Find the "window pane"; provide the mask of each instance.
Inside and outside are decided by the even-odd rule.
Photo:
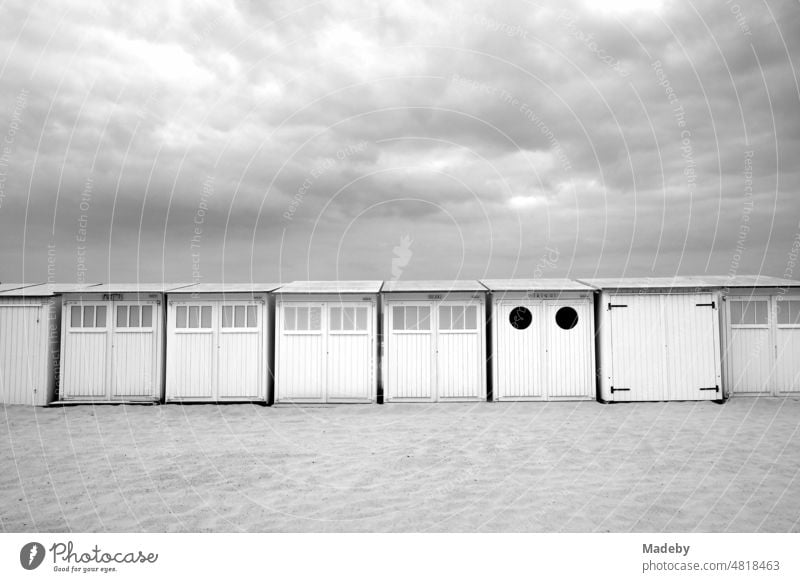
[[[189,306],[189,321],[188,328],[199,328],[199,313],[200,309],[199,306]]]
[[[308,321],[308,317],[309,307],[297,307],[297,329],[301,331],[305,331],[309,329]]]
[[[422,306],[424,307],[419,307],[418,316],[419,325],[418,328],[420,330],[430,330],[430,308],[426,306]]]
[[[330,311],[330,315],[331,319],[330,324],[330,329],[333,331],[341,331],[342,328],[341,323],[341,307],[332,307]]]
[[[222,310],[222,328],[228,328],[232,327],[233,323],[233,306],[225,305]]]
[[[394,330],[405,330],[404,313],[404,307],[398,306],[394,306],[392,314],[392,326]]]
[[[241,328],[245,327],[245,306],[241,305],[237,305],[235,308],[235,327]]]
[[[789,301],[790,307],[789,314],[790,312],[790,323],[796,325],[800,324],[800,301],[793,300]]]
[[[255,305],[247,305],[247,327],[251,327],[253,328],[257,327],[257,313]]]
[[[743,302],[742,306],[743,310],[742,321],[743,324],[755,324],[755,311],[753,303],[748,301],[749,302]]]
[[[448,306],[439,306],[439,328],[442,330],[448,330],[452,329],[451,314],[451,308]]]
[[[187,324],[187,306],[176,306],[176,328],[186,328]]]
[[[96,309],[96,320],[95,327],[102,328],[106,326],[106,310],[107,310],[106,306],[98,306]]]
[[[343,322],[342,326],[344,330],[349,331],[355,331],[355,307],[345,307],[342,309],[343,315]]]
[[[139,327],[139,306],[130,306],[129,323],[130,327]]]
[[[141,327],[152,327],[152,315],[153,305],[141,306]]]
[[[116,326],[121,328],[128,327],[127,316],[127,306],[117,306],[116,311]]]
[[[295,324],[296,314],[296,307],[284,307],[284,329],[290,331],[294,331],[296,328]]]
[[[94,306],[83,306],[83,327],[87,327],[89,328],[94,327]]]
[[[313,331],[319,331],[321,328],[321,307],[313,307],[309,309],[310,313],[310,324],[309,329]]]
[[[777,301],[777,324],[788,324],[790,321],[790,309],[789,302],[783,301]]]
[[[212,310],[211,306],[201,306],[201,328],[212,328]]]
[[[477,310],[476,306],[469,306],[466,308],[465,323],[465,329],[476,330],[477,328]]]
[[[367,307],[360,307],[356,309],[356,329],[359,331],[365,331],[367,328]]]
[[[767,324],[767,302],[763,301],[754,302],[755,306],[755,323],[761,325]]]
[[[743,312],[742,307],[742,302],[738,301],[731,301],[730,305],[731,321],[732,324],[741,324]]]
[[[452,318],[453,322],[451,327],[455,330],[460,330],[464,329],[464,306],[455,306],[451,308],[453,313]]]
[[[405,330],[418,330],[417,313],[417,306],[406,306],[405,309]]]
[[[74,327],[81,327],[82,322],[81,317],[81,306],[71,306],[70,316],[71,326]]]

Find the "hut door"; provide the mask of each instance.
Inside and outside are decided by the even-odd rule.
[[[109,380],[108,373],[110,324],[107,304],[100,302],[80,302],[67,304],[67,323],[62,354],[62,380],[59,393],[61,398],[99,398],[107,396]]]
[[[327,308],[328,333],[327,346],[327,401],[335,400],[370,399],[372,394],[374,364],[373,359],[372,328],[372,303],[359,304],[354,302],[349,303],[331,302]]]
[[[479,318],[479,303],[470,301],[462,302],[452,302],[448,301],[438,304],[437,349],[437,396],[440,401],[450,398],[479,398],[481,382],[481,358],[483,358],[481,347],[481,328]]]
[[[546,302],[544,308],[544,326],[546,330],[544,373],[541,378],[546,387],[548,397],[573,398],[577,397],[590,398],[595,395],[594,369],[591,349],[592,343],[592,321],[593,313],[589,304],[584,301],[555,300]]]
[[[611,348],[610,395],[612,401],[638,401],[659,400],[663,398],[666,368],[665,340],[661,297],[657,295],[635,295],[611,294],[607,305],[600,306],[608,310],[611,329]]]
[[[787,300],[777,299],[777,322],[776,326],[777,352],[776,368],[777,384],[776,388],[778,393],[800,393],[800,300],[796,299]]]
[[[662,296],[668,371],[663,398],[669,400],[711,400],[722,399],[719,357],[719,345],[718,306],[713,295],[709,293],[675,294]]]
[[[47,403],[47,380],[40,373],[45,362],[46,354],[42,352],[42,332],[46,333],[48,323],[42,305],[13,303],[0,305],[0,403],[11,404],[43,405]]]
[[[174,309],[174,317],[169,318],[170,324],[173,328],[169,330],[168,384],[174,387],[174,395],[175,399],[186,398],[209,398],[213,397],[214,364],[216,357],[215,333],[212,314],[214,304],[176,303],[170,305],[170,309]]]
[[[387,374],[387,394],[389,399],[434,399],[433,390],[435,371],[434,364],[434,338],[432,318],[434,303],[429,301],[419,302],[404,302],[392,303],[388,315],[388,337],[386,358]]]
[[[326,350],[322,319],[324,303],[285,302],[282,306],[278,315],[280,333],[282,337],[281,347],[278,354],[279,382],[282,400],[305,400],[322,401],[325,397],[325,382]]]
[[[158,301],[145,301],[123,302],[113,302],[110,315],[113,319],[112,352],[112,397],[150,397],[154,395],[157,380],[155,376],[157,352],[158,348],[157,335],[160,327],[157,316]]]
[[[542,396],[542,384],[539,374],[542,367],[541,360],[541,322],[539,317],[540,305],[533,302],[499,302],[495,329],[498,335],[496,343],[497,349],[493,355],[494,363],[497,367],[498,385],[496,389],[499,398],[534,398]]]
[[[730,343],[727,348],[725,356],[730,362],[731,377],[729,382],[732,392],[745,394],[770,393],[770,378],[774,361],[772,343],[770,339],[769,310],[769,298],[734,298],[728,297],[728,304],[730,328]]]
[[[219,381],[217,399],[256,398],[262,393],[261,381],[263,361],[263,353],[259,304],[255,302],[225,303],[221,305],[221,319],[219,331]]]

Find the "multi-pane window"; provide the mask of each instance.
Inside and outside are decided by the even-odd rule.
[[[800,325],[800,300],[782,300],[777,302],[777,323],[780,325]]]
[[[284,306],[284,330],[289,331],[320,331],[321,327],[321,307],[297,306]]]
[[[255,305],[224,305],[222,308],[222,328],[253,328],[257,327],[257,313]]]
[[[106,328],[106,306],[79,305],[75,305],[70,307],[70,326],[74,328]]]
[[[477,306],[449,306],[441,305],[439,308],[439,329],[447,331],[454,330],[477,330]]]
[[[359,306],[341,306],[330,308],[330,331],[367,331],[367,308]]]
[[[208,329],[212,327],[212,306],[176,306],[176,328],[183,329]]]
[[[406,331],[430,331],[430,307],[426,306],[393,306],[392,318],[393,330]]]
[[[768,322],[768,302],[764,300],[738,301],[730,301],[730,308],[731,324],[736,325],[766,325]]]
[[[118,305],[116,308],[116,327],[121,328],[151,328],[153,325],[153,306],[149,305]]]

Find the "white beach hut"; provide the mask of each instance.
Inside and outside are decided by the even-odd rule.
[[[0,289],[0,404],[46,405],[56,399],[60,341],[62,292],[85,288],[87,284],[1,284]]]
[[[283,286],[276,290],[275,403],[320,403],[339,402],[368,403],[376,401],[378,365],[377,343],[378,315],[378,296],[382,281],[298,281]]]
[[[267,402],[270,394],[271,380],[272,329],[271,322],[271,293],[277,284],[196,284],[167,293],[168,311],[167,315],[166,402]]]
[[[486,288],[477,281],[386,281],[382,289],[384,354],[383,363],[384,402],[482,401],[487,399],[486,366]]]
[[[526,400],[596,400],[595,348],[594,343],[594,288],[568,279],[516,279],[512,280],[481,280],[490,292],[491,343],[489,353],[489,361],[492,372],[493,399],[499,401]]]
[[[605,401],[721,400],[724,396],[722,391],[720,337],[720,290],[718,282],[700,277],[677,277],[673,278],[626,278],[584,279],[579,281],[600,289],[597,311],[600,398]]]
[[[714,278],[722,289],[724,304],[723,367],[726,396],[751,395],[783,395],[800,393],[800,282],[766,276],[736,276]]]
[[[77,402],[145,402],[160,401],[163,396],[164,322],[164,293],[180,285],[150,284],[104,284],[77,292],[64,293],[63,298],[61,358],[59,400]]]

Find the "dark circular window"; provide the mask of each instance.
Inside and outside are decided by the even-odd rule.
[[[555,317],[557,325],[564,330],[569,330],[575,327],[578,322],[578,315],[575,309],[571,307],[562,307],[557,312]]]
[[[510,314],[509,319],[511,326],[519,330],[527,329],[532,324],[532,315],[529,309],[525,307],[519,306],[513,309]]]

